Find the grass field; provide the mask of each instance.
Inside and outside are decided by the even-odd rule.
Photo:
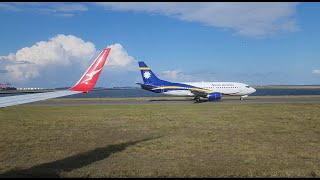
[[[187,100],[192,101],[193,99],[193,97],[176,97],[166,96],[164,97],[133,97],[125,98],[109,97],[89,98],[85,98],[85,101],[98,101],[96,100],[103,101],[111,101],[109,100],[118,101],[128,101],[132,100],[135,101],[139,101],[162,100],[174,101],[179,100]],[[296,99],[315,98],[320,98],[320,95],[287,95],[283,96],[250,96],[244,99],[281,99],[285,98],[290,99]],[[70,101],[70,100],[75,101],[84,101],[84,98],[62,98],[64,97],[60,98],[48,99],[47,101],[57,102]],[[234,99],[239,100],[239,96],[225,96],[224,95],[223,100],[228,99]]]
[[[161,105],[123,105],[41,106],[16,106],[0,109],[0,177],[320,177],[320,103],[266,104],[205,104]]]

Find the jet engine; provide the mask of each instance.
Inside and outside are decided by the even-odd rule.
[[[208,101],[212,101],[216,100],[221,99],[222,95],[221,93],[217,92],[212,92],[214,93],[210,93],[207,95]]]

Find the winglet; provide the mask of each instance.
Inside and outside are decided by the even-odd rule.
[[[77,91],[88,92],[94,88],[106,61],[108,56],[111,49],[112,48],[105,48],[98,56],[87,70],[76,84],[71,88],[68,90]]]

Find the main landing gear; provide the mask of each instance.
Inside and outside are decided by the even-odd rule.
[[[197,102],[200,102],[201,100],[199,96],[197,96],[193,99]]]

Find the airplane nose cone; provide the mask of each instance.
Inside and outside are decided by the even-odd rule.
[[[257,92],[256,91],[256,89],[252,88],[252,92],[251,93]]]

